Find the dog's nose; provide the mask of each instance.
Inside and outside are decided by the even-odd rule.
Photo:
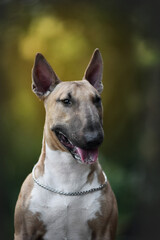
[[[103,139],[104,136],[103,131],[90,131],[92,132],[87,132],[84,134],[84,138],[86,146],[86,148],[91,149],[97,147],[102,143]]]

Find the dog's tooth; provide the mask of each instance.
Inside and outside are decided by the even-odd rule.
[[[75,155],[75,158],[78,160],[80,160],[80,157],[77,155]]]
[[[75,157],[76,159],[80,159],[79,158],[76,154]]]

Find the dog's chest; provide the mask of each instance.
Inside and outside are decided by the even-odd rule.
[[[100,201],[99,203],[100,192],[97,192],[90,194],[82,196],[63,196],[52,193],[45,190],[35,185],[32,191],[32,195],[29,208],[32,213],[39,213],[40,219],[44,224],[46,228],[46,233],[44,237],[45,240],[53,240],[51,239],[60,240],[87,240],[91,239],[91,231],[88,225],[88,221],[95,218],[95,213],[100,211]]]

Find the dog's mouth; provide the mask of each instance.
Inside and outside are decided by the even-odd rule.
[[[72,143],[63,133],[59,131],[55,131],[55,133],[58,139],[61,143],[72,155],[79,163],[91,164],[95,162],[97,162],[96,161],[98,157],[98,148],[92,149],[88,149],[86,150],[78,147],[72,144]]]

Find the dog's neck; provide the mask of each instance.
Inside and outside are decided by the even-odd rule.
[[[54,182],[57,186],[57,182],[61,187],[66,186],[64,187],[66,188],[61,190],[65,190],[69,188],[68,183],[70,186],[72,182],[72,190],[77,189],[76,185],[77,183],[81,183],[81,187],[82,186],[86,183],[87,177],[90,171],[90,170],[89,166],[87,166],[77,163],[75,159],[74,160],[70,153],[59,151],[61,150],[51,150],[46,143],[46,150],[45,167],[45,171],[52,179],[49,180],[49,182]]]
[[[70,192],[85,190],[89,189],[91,187],[96,187],[100,184],[104,183],[104,179],[100,176],[101,172],[101,168],[98,162],[91,165],[83,164],[78,163],[72,156],[70,153],[64,151],[51,149],[44,137],[43,142],[41,155],[36,169],[36,177],[40,177],[39,181],[40,180],[46,185],[61,191]]]

